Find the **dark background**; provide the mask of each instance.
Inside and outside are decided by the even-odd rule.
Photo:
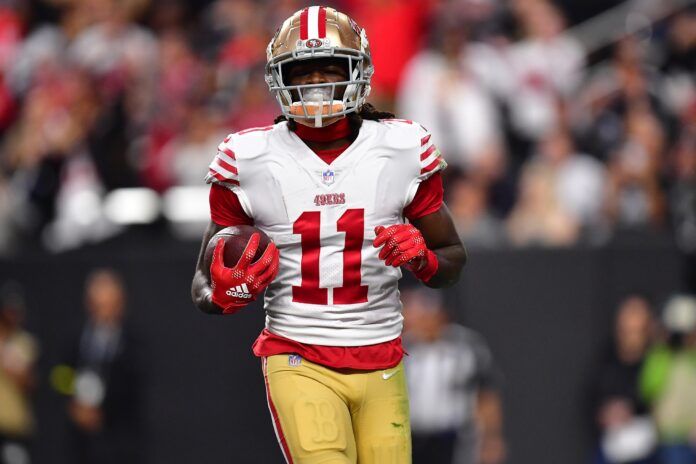
[[[146,370],[146,414],[148,453],[150,463],[267,463],[282,462],[267,409],[260,363],[249,350],[263,323],[263,316],[258,305],[228,318],[201,314],[190,302],[189,285],[199,244],[177,242],[143,232],[133,232],[110,242],[64,254],[48,255],[38,251],[23,253],[19,259],[0,261],[0,280],[16,279],[28,287],[28,328],[42,340],[39,389],[35,397],[39,428],[36,438],[36,462],[60,464],[65,430],[62,398],[50,388],[49,369],[59,362],[66,335],[82,318],[82,283],[88,272],[98,266],[112,266],[123,273],[129,292],[129,318],[143,340],[142,355]],[[618,299],[627,292],[648,290],[657,304],[678,287],[681,260],[668,242],[636,246],[624,240],[602,249],[483,251],[473,252],[461,283],[446,294],[454,317],[485,334],[505,374],[505,412],[511,464],[550,463],[579,464],[587,461],[592,426],[587,399],[592,367],[608,342],[610,322]]]

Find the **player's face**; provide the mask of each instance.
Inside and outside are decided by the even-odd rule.
[[[310,59],[296,62],[290,65],[286,72],[286,77],[288,85],[305,85],[344,82],[348,80],[348,72],[346,60],[341,58],[323,58],[321,59]],[[336,89],[335,99],[341,99],[345,91],[345,86],[337,86]]]

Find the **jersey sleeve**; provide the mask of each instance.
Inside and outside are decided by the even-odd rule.
[[[438,211],[443,203],[444,193],[441,172],[436,173],[420,183],[413,199],[403,210],[404,216],[411,222],[415,220]]]
[[[232,148],[232,135],[226,137],[224,141],[218,146],[217,153],[215,157],[209,166],[209,171],[205,178],[206,183],[215,183],[229,187],[235,186],[239,186],[239,177],[236,156]]]
[[[217,149],[217,153],[210,165],[205,180],[211,187],[209,198],[211,219],[218,224],[224,226],[244,224],[253,224],[253,214],[246,194],[240,185],[239,168],[239,162],[234,150],[234,134],[227,136]]]
[[[447,167],[447,164],[441,155],[440,151],[437,148],[432,139],[432,134],[421,126],[419,126],[420,144],[420,172],[419,177],[421,180],[425,180],[434,174],[443,170]]]
[[[442,204],[443,194],[441,172],[448,166],[436,146],[429,131],[418,124],[414,123],[417,133],[418,155],[418,170],[409,188],[403,214],[410,220],[419,218],[436,211]]]
[[[238,197],[232,190],[221,185],[214,183],[211,187],[209,197],[209,201],[211,220],[217,224],[225,227],[239,225],[254,225],[253,219],[246,214]]]

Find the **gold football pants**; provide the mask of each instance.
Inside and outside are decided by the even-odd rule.
[[[284,354],[262,358],[268,403],[277,437],[287,462],[293,464],[411,464],[411,441],[406,381],[402,363],[392,369],[372,371],[342,370],[330,369],[293,355]]]

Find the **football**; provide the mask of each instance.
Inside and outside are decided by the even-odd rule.
[[[235,267],[253,233],[260,233],[260,239],[258,248],[252,262],[260,258],[272,240],[262,231],[252,226],[246,225],[240,225],[238,226],[232,226],[221,230],[211,238],[206,247],[204,258],[205,268],[208,275],[212,261],[214,249],[219,239],[225,240],[225,245],[223,251],[223,259],[225,267]]]

